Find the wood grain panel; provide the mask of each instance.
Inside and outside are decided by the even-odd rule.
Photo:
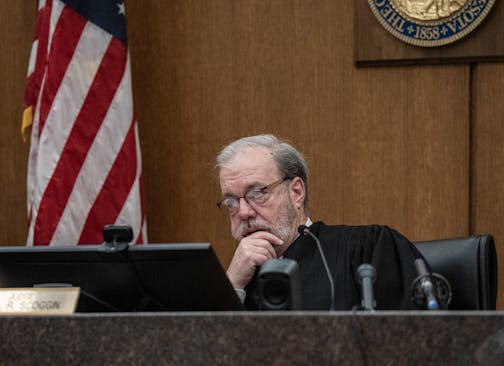
[[[378,223],[393,226],[414,241],[469,234],[470,178],[470,66],[427,66],[357,69],[353,64],[352,0],[211,0],[174,0],[167,2],[148,0],[129,0],[127,4],[129,41],[132,60],[133,85],[142,148],[149,237],[151,242],[205,241],[213,245],[223,265],[229,264],[235,245],[229,233],[228,218],[217,210],[215,203],[221,196],[214,168],[215,156],[225,143],[245,135],[270,132],[289,139],[304,152],[311,167],[311,217],[331,223],[357,224]],[[0,208],[1,222],[0,243],[5,244],[23,243],[26,235],[25,185],[27,148],[19,139],[19,124],[28,53],[33,33],[34,1],[25,0],[0,6],[2,95],[3,106],[0,111],[6,126],[1,132],[3,160],[2,186],[7,193]],[[485,81],[496,83],[489,75]]]
[[[150,241],[211,241],[225,265],[230,260],[234,245],[230,238],[227,218],[215,211],[215,203],[220,193],[213,169],[215,155],[224,144],[237,137],[258,133],[271,132],[290,139],[306,154],[312,170],[312,217],[334,223],[384,223],[397,228],[413,239],[424,239],[468,233],[468,66],[421,67],[361,70],[353,67],[352,18],[341,12],[341,4],[331,1],[277,1],[221,0],[208,2],[194,1],[173,1],[168,3],[129,1],[128,8],[136,103],[140,122],[149,215]]]
[[[426,68],[413,68],[361,70],[350,72],[342,84],[347,86],[346,91],[338,96],[346,101],[348,117],[338,121],[339,129],[338,134],[330,135],[328,130],[319,135],[326,136],[325,143],[320,148],[316,172],[322,172],[323,190],[328,192],[319,197],[322,217],[330,214],[334,222],[357,223],[382,223],[396,227],[413,239],[417,240],[466,233],[468,228],[468,218],[466,214],[468,206],[468,122],[467,118],[468,86],[468,68],[445,67],[436,69]],[[325,160],[324,153],[331,153]]]
[[[24,91],[28,61],[33,37],[37,6],[35,1],[0,1],[0,10],[0,120],[2,124],[0,131],[0,155],[2,159],[1,165],[0,184],[2,191],[0,202],[0,245],[14,245],[26,243],[27,225],[26,196],[26,170],[29,145],[22,142],[21,134],[21,122]]]
[[[130,1],[128,6],[129,22],[130,41],[132,57],[134,90],[142,144],[149,230],[149,241],[154,242],[203,241],[212,243],[221,257],[229,258],[229,249],[232,245],[227,228],[227,217],[220,213],[215,204],[220,196],[214,170],[214,157],[220,145],[231,136],[224,123],[232,121],[233,110],[231,41],[233,37],[233,7],[230,3],[191,1],[157,2]]]
[[[500,64],[475,65],[473,89],[473,127],[472,142],[473,150],[472,154],[473,160],[471,175],[472,192],[471,207],[471,232],[476,233],[489,233],[494,236],[497,249],[499,268],[499,284],[498,309],[504,309],[504,251],[504,131],[503,127],[504,105],[504,65]]]

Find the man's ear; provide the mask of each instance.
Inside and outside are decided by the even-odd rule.
[[[305,185],[303,180],[299,177],[295,177],[292,181],[290,185],[290,194],[293,202],[296,208],[297,209],[302,208],[304,205],[305,191]]]

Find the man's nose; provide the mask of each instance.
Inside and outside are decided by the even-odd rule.
[[[239,205],[237,214],[241,219],[246,218],[253,217],[257,214],[256,213],[254,209],[247,200],[243,197],[242,197],[238,199]]]

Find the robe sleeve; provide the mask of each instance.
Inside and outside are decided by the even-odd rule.
[[[422,257],[413,244],[397,231],[386,226],[373,225],[367,227],[367,230],[357,232],[351,239],[351,267],[354,274],[359,265],[363,263],[370,263],[376,268],[376,279],[374,285],[374,292],[377,310],[402,310],[415,309],[414,305],[410,298],[411,284],[417,276],[414,260]],[[359,286],[355,278],[355,285]]]

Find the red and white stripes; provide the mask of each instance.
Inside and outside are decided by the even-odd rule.
[[[48,33],[46,61],[33,119],[28,174],[28,207],[30,222],[27,245],[42,245],[97,244],[102,242],[102,227],[107,224],[127,224],[132,226],[136,243],[147,242],[145,214],[142,199],[142,174],[137,122],[134,115],[129,54],[125,44],[72,9],[59,0],[46,0],[44,6],[50,9],[50,25]],[[38,45],[42,44],[39,36]]]

